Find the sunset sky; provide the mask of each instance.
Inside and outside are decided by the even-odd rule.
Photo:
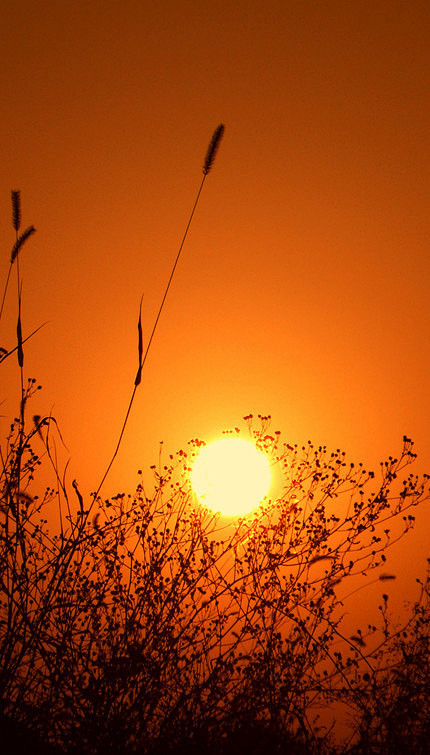
[[[42,415],[53,411],[71,457],[69,479],[76,477],[84,494],[95,489],[112,454],[130,397],[137,366],[137,322],[141,293],[144,338],[148,338],[201,180],[203,159],[214,128],[224,122],[225,135],[199,204],[149,356],[120,454],[104,488],[105,494],[135,490],[138,468],[146,470],[157,460],[160,440],[172,454],[192,438],[215,439],[225,427],[244,426],[243,415],[272,414],[272,425],[290,443],[314,442],[344,449],[351,459],[374,467],[389,454],[399,454],[404,433],[414,438],[421,471],[430,470],[429,325],[430,6],[427,0],[282,0],[275,1],[127,0],[23,0],[17,5],[3,4],[1,11],[1,111],[0,232],[2,277],[6,277],[14,234],[11,224],[10,190],[21,189],[23,227],[34,223],[38,232],[22,250],[24,336],[43,322],[48,324],[25,346],[25,372],[44,386],[32,409]],[[15,361],[9,359],[2,428],[16,411],[19,386]],[[17,299],[10,291],[1,333],[1,346],[13,347]],[[418,530],[417,571],[424,569],[428,528]]]

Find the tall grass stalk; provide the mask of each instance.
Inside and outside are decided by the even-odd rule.
[[[145,364],[160,318],[181,254],[201,195],[206,178],[212,168],[225,128],[222,123],[215,129],[207,150],[203,166],[203,176],[176,256],[155,320],[144,354],[142,347],[142,335],[141,316],[142,298],[140,303],[138,325],[138,357],[139,355],[138,368],[130,400],[115,449],[97,489],[92,496],[94,502],[97,498],[118,453],[124,434],[136,393],[138,387],[141,381],[142,370]]]

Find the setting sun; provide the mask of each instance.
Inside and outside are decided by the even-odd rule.
[[[193,466],[191,477],[192,486],[200,502],[209,508],[222,514],[228,516],[244,515],[256,508],[267,493],[271,482],[271,474],[268,459],[262,452],[257,449],[254,443],[238,438],[223,438],[207,445],[200,452]]]

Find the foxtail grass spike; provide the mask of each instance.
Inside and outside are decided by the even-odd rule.
[[[213,164],[220,143],[224,133],[225,128],[224,124],[220,124],[214,132],[206,154],[203,170],[204,175],[208,174]]]
[[[19,236],[12,249],[10,262],[13,264],[20,250],[23,245],[27,240],[36,230],[34,226],[30,226]]]
[[[13,226],[16,232],[19,230],[21,222],[21,211],[20,190],[11,190],[12,208],[12,216]]]

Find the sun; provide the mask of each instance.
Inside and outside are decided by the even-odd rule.
[[[226,516],[235,516],[244,515],[255,509],[268,492],[271,480],[271,473],[268,459],[262,452],[258,450],[253,442],[237,438],[222,438],[207,445],[202,448],[192,468],[191,475],[191,484],[200,502],[209,508]]]

